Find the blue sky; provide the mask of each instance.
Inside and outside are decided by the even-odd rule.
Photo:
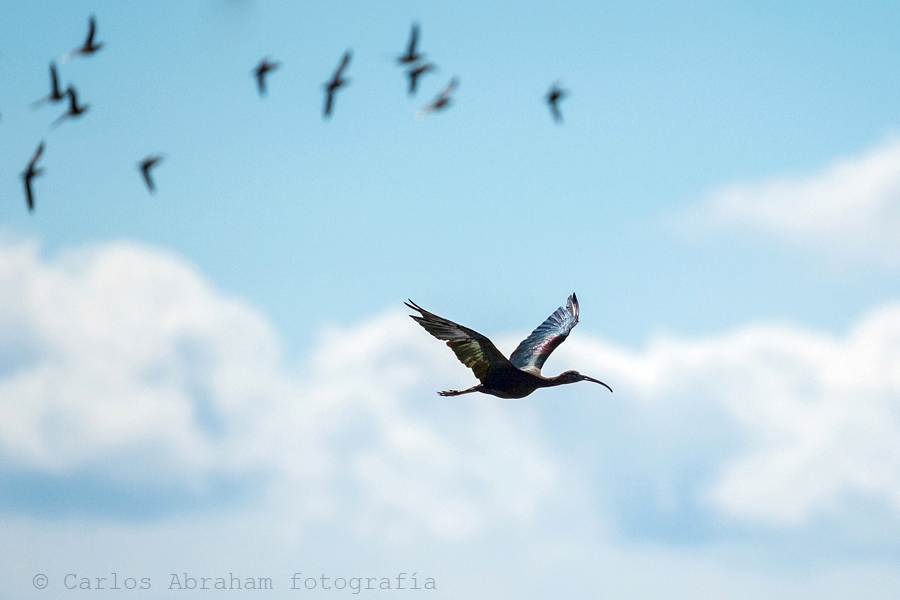
[[[0,428],[0,519],[13,534],[0,541],[0,562],[15,566],[0,582],[7,597],[38,597],[30,578],[45,571],[53,584],[70,570],[147,572],[160,583],[171,570],[291,572],[298,563],[329,573],[421,570],[443,582],[442,597],[543,597],[562,590],[570,597],[694,597],[704,591],[722,597],[842,597],[866,581],[875,597],[894,597],[899,587],[900,499],[899,260],[900,9],[891,3],[583,3],[310,3],[204,0],[135,7],[115,2],[7,3],[0,29],[0,400],[8,417]],[[585,385],[544,391],[519,403],[468,397],[450,404],[432,392],[472,384],[472,376],[401,311],[405,298],[490,336],[507,352],[575,290],[581,301],[581,324],[547,364],[548,374],[574,367],[613,385],[610,398]],[[103,49],[93,56],[59,64],[62,84],[74,83],[89,112],[53,128],[61,105],[29,106],[48,92],[48,64],[81,42],[92,13]],[[421,23],[420,47],[438,66],[412,98],[394,57],[404,49],[412,21]],[[324,84],[347,48],[354,52],[331,120],[321,118]],[[46,143],[33,214],[26,211],[20,175],[40,140]],[[456,75],[461,80],[451,107],[417,122],[412,116]],[[261,100],[250,72],[263,55],[282,62]],[[163,153],[153,196],[144,188],[135,164],[150,153]],[[542,97],[556,79],[569,91],[555,125]]]

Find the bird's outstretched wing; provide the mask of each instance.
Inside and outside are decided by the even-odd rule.
[[[54,100],[58,100],[64,98],[64,95],[61,91],[59,87],[59,82],[57,70],[55,65],[52,61],[50,64],[51,88],[50,98]]]
[[[95,35],[96,27],[96,23],[95,18],[92,14],[89,19],[89,28],[85,44],[83,45],[86,47],[91,47],[93,43],[93,39]]]
[[[257,83],[258,91],[259,95],[264,95],[266,92],[265,78],[266,72],[265,63],[261,62],[254,71],[255,76]]]
[[[413,23],[411,27],[410,38],[408,44],[406,55],[411,58],[416,56],[416,48],[419,30],[418,23]]]
[[[325,103],[323,111],[323,115],[326,117],[330,116],[332,108],[335,88],[327,87],[326,90],[326,96]]]
[[[520,343],[510,356],[510,362],[517,368],[540,375],[540,370],[553,350],[563,342],[573,327],[578,323],[579,309],[577,298],[574,293],[568,297],[566,308],[560,307],[538,327],[524,340]]]
[[[147,164],[143,164],[140,169],[144,180],[146,185],[151,192],[155,191],[155,186],[153,181],[149,172],[151,165]]]
[[[483,381],[490,367],[502,365],[509,362],[488,338],[473,330],[438,316],[423,309],[410,300],[404,304],[408,307],[419,312],[421,316],[409,315],[427,331],[436,338],[445,341],[454,352],[459,360],[467,367],[471,368],[478,379]]]
[[[40,158],[44,149],[44,141],[40,142],[40,143],[28,164],[28,171],[34,171],[37,162]]]
[[[44,142],[42,141],[37,148],[26,169],[22,174],[25,189],[26,201],[29,211],[33,211],[34,207],[33,190],[32,192],[31,182],[32,178],[39,175],[43,172],[43,169],[35,168],[38,161],[44,149]]]
[[[556,122],[562,122],[562,115],[559,109],[557,102],[550,99],[548,102],[551,113],[553,117]]]
[[[349,64],[352,54],[352,52],[348,49],[343,56],[340,63],[335,72],[333,78],[336,81],[341,79],[343,72]]]
[[[24,178],[25,193],[26,199],[26,204],[29,211],[33,211],[34,207],[33,192],[31,186],[31,178]]]

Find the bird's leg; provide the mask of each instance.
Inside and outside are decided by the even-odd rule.
[[[451,396],[455,396],[470,393],[476,392],[481,390],[481,384],[472,387],[465,390],[460,391],[456,390],[449,390],[438,392],[439,395],[444,397]]]

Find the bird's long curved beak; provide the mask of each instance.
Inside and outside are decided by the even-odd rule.
[[[589,381],[599,384],[605,387],[612,393],[613,391],[610,386],[603,382],[593,378],[586,376],[582,375],[583,379]]]

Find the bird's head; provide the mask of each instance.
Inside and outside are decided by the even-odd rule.
[[[574,383],[582,381],[590,381],[601,385],[607,388],[610,392],[614,391],[606,383],[582,374],[575,370],[567,370],[554,379],[561,384],[565,384]]]

